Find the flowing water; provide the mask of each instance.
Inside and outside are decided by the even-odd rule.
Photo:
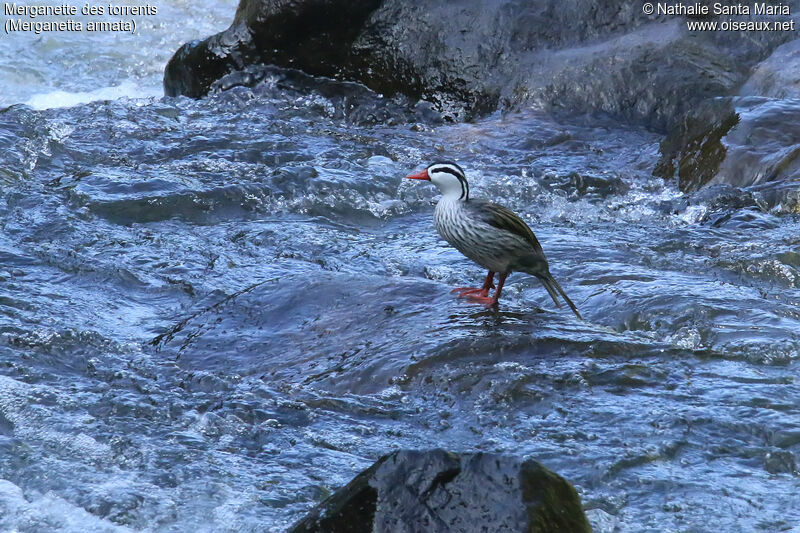
[[[380,97],[357,85],[310,79],[297,73],[266,68],[254,88],[238,87],[203,99],[123,98],[52,109],[15,105],[0,111],[0,257],[0,531],[281,531],[382,454],[400,447],[502,452],[532,456],[576,485],[597,531],[800,531],[800,488],[795,457],[800,451],[800,387],[795,379],[800,355],[800,219],[790,211],[771,207],[741,191],[719,186],[690,195],[652,175],[661,136],[602,117],[559,119],[526,110],[459,124],[444,123],[427,105]],[[466,168],[473,195],[495,199],[522,213],[543,244],[553,272],[586,318],[580,322],[566,309],[556,309],[536,280],[520,273],[510,276],[499,311],[488,310],[454,298],[452,287],[479,284],[485,273],[437,238],[432,221],[435,188],[403,177],[435,159],[456,159]],[[153,91],[154,75],[137,85]]]

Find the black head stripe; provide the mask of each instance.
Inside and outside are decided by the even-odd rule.
[[[440,170],[446,172],[456,175],[457,171],[462,177],[466,176],[463,170],[457,163],[450,161],[436,161],[429,166],[429,168],[438,167],[446,167],[444,168],[438,168],[435,170]]]
[[[441,172],[450,174],[460,179],[464,179],[463,173],[460,172],[456,169],[449,166],[436,166],[432,168],[431,167],[431,171],[437,172]]]
[[[428,167],[430,171],[448,173],[456,177],[461,184],[462,192],[460,199],[467,200],[469,199],[469,186],[464,174],[463,170],[457,163],[446,161],[434,163]]]

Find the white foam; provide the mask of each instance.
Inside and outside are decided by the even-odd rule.
[[[87,420],[79,415],[73,415],[68,421],[66,414],[59,415],[52,410],[37,409],[37,404],[30,399],[37,393],[46,391],[50,394],[59,394],[55,391],[42,386],[30,386],[5,376],[0,376],[0,414],[13,424],[13,432],[14,436],[25,441],[29,445],[40,443],[50,445],[88,461],[106,461],[112,453],[109,446],[84,433],[77,431],[69,433],[53,429],[53,419],[58,416],[60,422],[73,421],[72,427],[79,428]],[[64,404],[69,402],[69,398],[60,398]]]
[[[84,509],[66,501],[52,493],[42,494],[34,493],[26,496],[21,488],[7,480],[0,479],[0,528],[4,531],[58,531],[62,533],[83,533],[87,531],[115,533],[132,533],[131,529],[124,526],[117,525],[92,515]]]
[[[69,107],[96,101],[114,100],[125,97],[136,99],[140,98],[161,97],[161,89],[153,87],[141,87],[130,80],[116,86],[99,88],[93,91],[79,92],[70,92],[59,90],[36,94],[30,97],[24,104],[38,110]]]

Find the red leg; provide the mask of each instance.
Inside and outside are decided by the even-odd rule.
[[[495,274],[493,271],[489,271],[482,287],[483,288],[477,288],[461,287],[453,289],[451,292],[455,293],[457,292],[459,297],[470,295],[479,295],[484,297],[488,296],[489,289],[494,287],[493,279]]]
[[[509,273],[502,273],[499,275],[498,284],[495,293],[493,305],[497,305],[504,283]]]
[[[498,282],[494,297],[490,298],[487,289],[487,294],[483,295],[467,295],[468,299],[473,302],[482,304],[488,307],[492,307],[497,305],[505,281],[509,273],[500,273],[499,275]]]
[[[495,287],[493,280],[494,278],[495,272],[494,272],[490,270],[487,275],[482,288],[488,293],[488,290]]]

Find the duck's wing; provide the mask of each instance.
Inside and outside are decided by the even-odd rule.
[[[486,200],[478,199],[471,199],[466,202],[467,207],[473,216],[492,226],[501,230],[507,231],[520,237],[529,243],[537,254],[544,255],[540,244],[533,232],[525,222],[520,217],[504,206]]]

